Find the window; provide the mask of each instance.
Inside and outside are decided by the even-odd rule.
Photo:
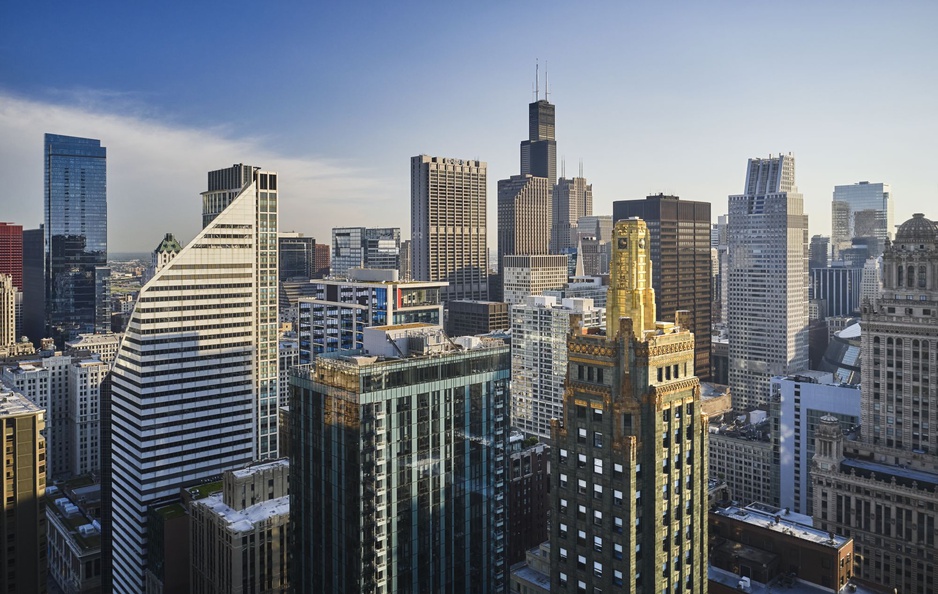
[[[578,454],[577,467],[580,468],[584,468],[586,465],[586,455],[584,454]]]
[[[618,490],[614,490],[613,495],[613,504],[616,505],[622,505],[623,503],[623,495],[622,491]]]
[[[564,523],[560,523],[559,526],[559,534],[560,538],[567,538],[568,530],[567,525]],[[561,549],[562,551],[565,549]]]
[[[614,544],[614,557],[620,561],[623,557],[623,548],[621,544]]]
[[[601,422],[603,417],[603,410],[600,408],[592,408],[592,418],[593,422]]]
[[[578,435],[577,439],[578,443],[581,443],[586,444],[587,432],[585,428],[578,428]]]
[[[594,495],[594,499],[596,499],[601,500],[602,498],[603,493],[603,489],[602,485],[596,484],[594,484],[593,487]]]
[[[593,458],[594,474],[603,474],[603,460],[600,458]]]
[[[594,562],[593,565],[593,573],[595,577],[600,578],[602,577],[603,569],[602,564],[599,562]]]
[[[593,545],[594,551],[599,552],[601,553],[603,548],[603,542],[601,537],[599,536],[594,536],[594,543]]]
[[[562,547],[559,550],[559,556],[561,560],[566,561],[568,557],[567,549]]]
[[[560,502],[560,512],[561,514],[565,514],[567,513],[568,503],[567,499],[561,497]]]
[[[602,524],[602,512],[598,510],[594,510],[594,517],[593,521],[594,525],[599,526],[603,525]]]
[[[623,574],[622,572],[618,570],[614,570],[614,584],[619,586],[623,585]]]
[[[603,448],[603,434],[600,432],[594,432],[594,436],[593,445],[596,448]]]
[[[586,535],[585,531],[581,530],[577,530],[577,544],[580,545],[585,545],[586,543]]]
[[[559,576],[559,582],[561,586],[566,586],[568,582],[568,577],[566,573],[560,571]]]
[[[613,470],[613,477],[616,478],[621,478],[621,477],[623,473],[623,468],[622,464],[614,463]]]
[[[614,517],[614,531],[617,533],[623,533],[623,522],[622,518],[618,517]]]
[[[568,483],[568,477],[566,474],[562,473],[560,475],[560,487],[562,488],[566,488]]]
[[[579,479],[577,480],[578,486],[578,493],[583,494],[587,493],[586,492],[586,481],[583,479]]]
[[[585,570],[586,568],[586,559],[583,555],[578,555],[577,559],[577,563],[578,569]]]
[[[564,464],[567,462],[568,454],[568,450],[564,449],[560,449],[559,451],[560,463]]]

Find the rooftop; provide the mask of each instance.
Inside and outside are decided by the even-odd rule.
[[[252,530],[257,523],[278,517],[288,518],[290,496],[285,496],[258,503],[241,510],[235,510],[223,502],[222,494],[218,493],[197,501],[193,504],[207,507],[215,514],[227,522],[228,528],[236,532],[242,532]]]
[[[885,482],[889,482],[895,479],[896,483],[900,485],[921,490],[934,490],[938,485],[938,474],[907,468],[900,465],[889,464],[850,458],[845,458],[841,463],[841,470],[848,474],[855,471],[857,475],[869,478],[874,477]]]
[[[251,476],[252,474],[269,469],[280,467],[289,468],[289,460],[284,458],[252,465],[244,468],[231,471],[234,476],[239,478]]]
[[[818,530],[809,525],[793,521],[780,514],[767,513],[755,507],[740,508],[733,506],[717,509],[711,513],[737,521],[788,535],[792,537],[822,545],[829,546],[839,549],[848,543],[849,539],[826,531]]]
[[[713,566],[708,566],[708,577],[709,581],[720,584],[735,591],[744,592],[748,594],[769,594],[781,592],[788,594],[830,594],[832,590],[815,584],[797,579],[790,584],[783,586],[776,580],[769,584],[763,584],[751,580],[749,589],[743,590],[739,589],[740,576]],[[878,590],[873,590],[852,580],[837,592],[837,594],[882,594]]]
[[[0,393],[0,416],[8,416],[40,413],[44,411],[43,409],[18,392],[2,390]]]

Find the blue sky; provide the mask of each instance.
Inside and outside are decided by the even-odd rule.
[[[42,216],[42,132],[99,137],[109,150],[110,250],[151,250],[168,230],[186,241],[197,232],[206,171],[243,161],[281,172],[281,229],[302,231],[327,242],[331,226],[398,225],[409,236],[409,157],[423,153],[488,161],[490,239],[495,237],[495,183],[518,172],[518,144],[526,135],[526,104],[531,101],[535,59],[550,73],[551,99],[557,106],[558,153],[574,173],[581,158],[594,188],[594,212],[611,213],[611,202],[662,191],[714,203],[714,215],[726,212],[726,195],[741,191],[747,158],[782,152],[795,153],[797,185],[805,196],[811,232],[829,234],[832,186],[864,180],[892,183],[898,223],[919,210],[938,220],[938,186],[934,173],[938,79],[938,3],[814,2],[607,3],[501,2],[447,3],[174,2],[7,3],[0,29],[0,177],[8,189],[0,204],[0,218],[36,227]]]

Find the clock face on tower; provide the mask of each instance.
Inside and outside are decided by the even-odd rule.
[[[645,247],[645,242],[644,238],[641,238],[639,241],[638,245],[639,249],[644,249]]]
[[[621,249],[627,249],[628,247],[628,238],[624,237],[620,237],[619,239],[618,237],[618,248]]]

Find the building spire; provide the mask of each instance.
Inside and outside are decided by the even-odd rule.
[[[547,68],[547,63],[545,59],[545,100],[549,102],[549,72]]]
[[[535,89],[536,87],[535,101],[539,101],[539,90],[540,92],[539,83],[539,63],[536,57],[536,66]]]
[[[613,229],[610,283],[607,300],[607,336],[614,339],[619,335],[621,318],[631,318],[634,337],[640,340],[644,338],[644,332],[655,328],[656,308],[654,290],[652,286],[652,264],[650,254],[650,235],[645,222],[637,217],[618,221]]]

